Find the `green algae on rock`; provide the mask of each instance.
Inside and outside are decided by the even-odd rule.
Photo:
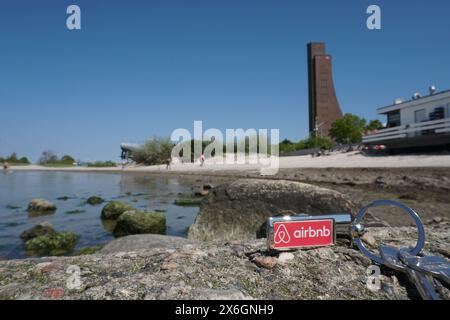
[[[129,204],[123,202],[117,201],[112,201],[107,204],[106,204],[102,210],[101,214],[101,218],[104,219],[118,219],[123,213],[127,211],[134,210],[134,207]]]
[[[103,198],[96,196],[92,196],[88,198],[86,202],[91,205],[97,205],[103,203],[105,200]]]
[[[77,239],[77,235],[72,232],[54,232],[54,233],[46,235],[36,237],[32,239],[25,242],[25,250],[28,254],[42,256],[53,256],[62,255],[66,254],[72,250],[75,244]]]
[[[48,235],[52,234],[56,232],[51,224],[47,222],[44,222],[34,226],[33,227],[22,232],[20,236],[22,240],[27,241],[37,237]]]
[[[182,206],[199,206],[201,202],[204,199],[200,198],[179,198],[181,199],[176,199],[174,202],[175,205]]]
[[[125,212],[120,216],[114,229],[113,233],[115,237],[119,237],[127,235],[138,234],[165,234],[166,230],[166,219],[164,215],[160,213],[154,212],[141,212],[132,210]]]

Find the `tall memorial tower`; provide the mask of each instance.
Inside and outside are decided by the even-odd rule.
[[[336,120],[342,117],[342,113],[336,96],[332,74],[332,57],[326,53],[325,43],[308,43],[307,47],[308,55],[308,75],[309,97],[309,131],[318,135],[328,137],[331,124]]]

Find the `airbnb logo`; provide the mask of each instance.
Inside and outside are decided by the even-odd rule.
[[[286,230],[286,226],[283,224],[279,224],[274,234],[274,243],[276,244],[283,243],[288,244],[290,241],[291,240],[287,229]]]
[[[334,219],[311,220],[290,221],[273,222],[273,242],[272,249],[282,249],[306,247],[310,247],[325,246],[334,244]]]

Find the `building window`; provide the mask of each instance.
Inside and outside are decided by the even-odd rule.
[[[400,112],[401,111],[398,110],[394,111],[387,113],[387,127],[389,128],[399,126],[401,125],[400,118]]]
[[[433,113],[432,111],[429,115],[429,119],[430,121],[435,120],[440,120],[445,118],[446,108],[445,106],[441,106],[434,108]]]
[[[426,115],[426,111],[425,109],[415,110],[415,123],[418,123],[423,122],[428,120]]]

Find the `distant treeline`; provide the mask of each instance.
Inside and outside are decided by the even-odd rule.
[[[27,157],[21,157],[19,158],[17,154],[14,151],[10,156],[5,158],[1,157],[0,158],[0,162],[7,162],[10,164],[21,164],[25,165],[30,164],[30,162]]]
[[[155,165],[166,164],[169,159],[171,159],[172,149],[177,145],[168,138],[155,137],[148,140],[141,146],[131,151],[129,157],[138,164]],[[204,153],[206,148],[214,141],[202,141],[193,139],[182,143],[179,147],[180,149],[178,154],[180,158],[184,158],[183,149],[183,144],[190,144],[191,155],[187,157],[191,162],[195,162],[200,155],[195,155],[195,144],[201,144],[201,152]],[[254,139],[253,143],[256,145],[256,150],[259,154],[263,152],[257,137],[246,137],[244,141],[235,141],[233,151],[233,153],[237,153],[239,144],[244,144],[244,149],[246,154],[250,154],[250,139]],[[265,148],[265,153],[270,154],[272,146],[269,143]],[[226,155],[227,149],[226,144],[223,144],[222,153]],[[211,153],[211,156],[216,156],[216,151],[214,148]],[[209,156],[209,154],[205,154],[205,156]]]
[[[330,138],[322,136],[318,133],[312,134],[308,137],[297,142],[293,142],[287,139],[278,144],[279,152],[281,154],[300,150],[317,148],[322,149],[330,149],[335,143],[344,144],[353,144],[361,142],[363,134],[375,130],[383,128],[382,123],[378,120],[373,120],[368,123],[364,118],[351,114],[345,114],[343,117],[337,120],[332,124],[330,132]],[[130,158],[138,164],[153,165],[165,164],[171,157],[172,150],[175,145],[169,138],[163,138],[155,137],[146,141],[142,146],[130,151]],[[239,141],[234,141],[234,148],[233,152],[237,154],[238,146],[244,143],[245,149],[245,153],[249,155],[251,142],[255,143],[257,152],[271,154],[271,150],[274,146],[269,144],[262,150],[259,139],[255,136],[251,136]],[[191,155],[190,156],[190,162],[195,162],[200,155],[195,155],[195,145],[201,144],[201,153],[214,141],[200,141],[192,139],[183,143],[190,144]],[[224,155],[228,151],[225,143],[222,151]],[[178,156],[183,157],[182,144]],[[217,150],[213,150],[212,156],[216,155]],[[209,157],[209,154],[204,155]]]
[[[309,135],[311,136],[298,142],[293,142],[287,139],[283,140],[279,145],[279,153],[286,153],[300,150],[317,148],[322,149],[330,149],[335,143],[344,144],[354,144],[361,143],[363,134],[376,130],[383,129],[383,124],[378,120],[373,120],[368,123],[364,118],[351,114],[345,114],[343,117],[335,121],[332,125],[329,133],[331,138],[324,137],[317,133]]]
[[[116,167],[117,165],[117,164],[111,161],[97,161],[95,162],[91,162],[87,163],[87,167]]]
[[[43,151],[39,159],[38,160],[38,164],[43,165],[73,165],[77,162],[76,161],[73,157],[69,155],[65,155],[60,158],[58,157],[56,153],[50,150],[46,150],[44,151]]]

